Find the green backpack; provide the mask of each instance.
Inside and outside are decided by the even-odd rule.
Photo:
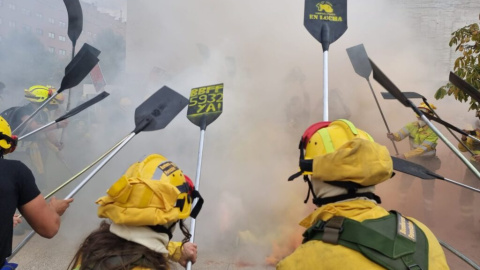
[[[397,212],[391,211],[389,215],[378,219],[371,219],[360,222],[341,216],[336,216],[326,221],[319,221],[304,232],[303,236],[304,238],[303,243],[312,240],[317,240],[333,244],[338,244],[350,248],[359,252],[372,261],[390,270],[402,270],[406,269],[419,270],[428,270],[428,241],[423,231],[414,223]]]

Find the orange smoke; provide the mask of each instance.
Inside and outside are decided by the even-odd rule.
[[[278,262],[293,252],[297,247],[301,245],[303,239],[302,235],[304,231],[304,228],[297,226],[295,231],[289,233],[287,237],[282,237],[282,240],[274,240],[272,244],[272,252],[265,260],[267,265],[275,266]],[[285,235],[284,233],[279,235]]]

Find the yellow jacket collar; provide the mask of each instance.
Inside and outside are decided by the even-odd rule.
[[[306,228],[310,227],[319,220],[323,220],[325,221],[335,216],[342,216],[350,218],[358,221],[362,221],[366,219],[378,218],[378,212],[385,212],[385,216],[389,212],[379,206],[373,201],[367,199],[357,198],[359,199],[328,204],[318,208],[298,224]]]

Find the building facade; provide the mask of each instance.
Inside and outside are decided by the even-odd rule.
[[[21,31],[30,32],[36,36],[49,52],[59,57],[71,57],[72,49],[72,43],[68,36],[68,14],[64,2],[60,0],[0,0],[0,41],[8,36],[11,32]],[[92,43],[100,32],[110,28],[114,33],[125,37],[126,31],[126,23],[106,13],[99,12],[96,5],[80,1],[82,7],[83,17],[83,30],[76,43],[76,51],[78,51],[83,43]]]

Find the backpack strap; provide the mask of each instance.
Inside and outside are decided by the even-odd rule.
[[[333,244],[339,244],[357,251],[361,253],[366,257],[380,265],[388,269],[405,269],[428,270],[428,241],[424,233],[411,221],[407,219],[397,212],[392,211],[389,215],[378,219],[371,219],[360,222],[344,217],[336,216],[327,221],[321,220],[305,231],[303,243],[312,240],[317,240]]]

